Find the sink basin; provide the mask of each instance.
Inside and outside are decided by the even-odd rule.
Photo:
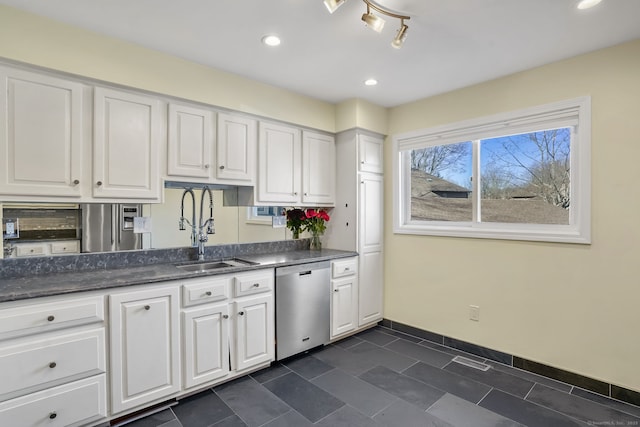
[[[201,262],[184,264],[176,265],[176,267],[185,271],[192,272],[207,272],[223,268],[244,266],[255,265],[255,263],[237,259],[228,259],[230,260],[215,261]]]

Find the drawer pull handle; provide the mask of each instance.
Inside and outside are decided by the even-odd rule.
[[[75,179],[73,182],[74,185],[78,185],[80,182],[79,180]]]
[[[334,292],[339,292],[339,289],[334,289]]]
[[[52,369],[55,368],[57,366],[56,362],[52,362],[47,366],[50,366],[48,367]]]
[[[260,284],[259,283],[255,283],[251,286],[255,288],[261,287],[260,286]]]
[[[51,322],[55,320],[55,317],[52,315],[51,315],[47,317],[47,319],[50,323]]]
[[[212,292],[210,291],[206,291],[206,296],[211,296],[212,294]]]
[[[343,270],[345,271],[349,271],[350,269],[351,268],[347,267]]]
[[[238,314],[241,316],[245,315],[244,314],[244,311],[240,311]]]
[[[151,306],[150,308],[150,305],[145,305],[144,308],[146,310],[150,310]]]
[[[222,164],[219,168],[220,170],[224,170],[225,168],[224,164],[223,166]]]
[[[97,181],[96,184],[98,186],[102,186],[103,182],[102,184],[102,181]]]
[[[230,317],[226,314],[222,316],[224,320],[225,319],[228,319]]]
[[[49,418],[51,419],[55,419],[57,417],[57,413],[56,412],[52,412],[49,414]]]

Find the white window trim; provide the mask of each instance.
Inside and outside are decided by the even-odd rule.
[[[393,230],[395,234],[405,234],[538,241],[591,244],[590,210],[591,206],[591,99],[587,96],[516,111],[499,114],[396,135],[393,138]],[[556,127],[565,123],[576,128],[577,144],[571,146],[571,213],[568,225],[521,224],[501,223],[429,221],[410,221],[410,168],[402,168],[408,160],[408,150],[428,146],[482,139],[537,130],[547,122]],[[473,176],[477,175],[476,153],[474,157]],[[474,181],[474,193],[478,190]]]

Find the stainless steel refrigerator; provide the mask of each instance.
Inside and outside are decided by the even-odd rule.
[[[142,235],[134,232],[134,218],[142,215],[142,205],[138,204],[82,204],[82,252],[105,252],[123,250],[142,249]]]

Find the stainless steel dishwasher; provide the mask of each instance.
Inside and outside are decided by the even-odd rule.
[[[330,338],[330,261],[324,261],[286,267],[276,268],[276,360],[280,360],[305,351],[314,347],[327,344]]]

